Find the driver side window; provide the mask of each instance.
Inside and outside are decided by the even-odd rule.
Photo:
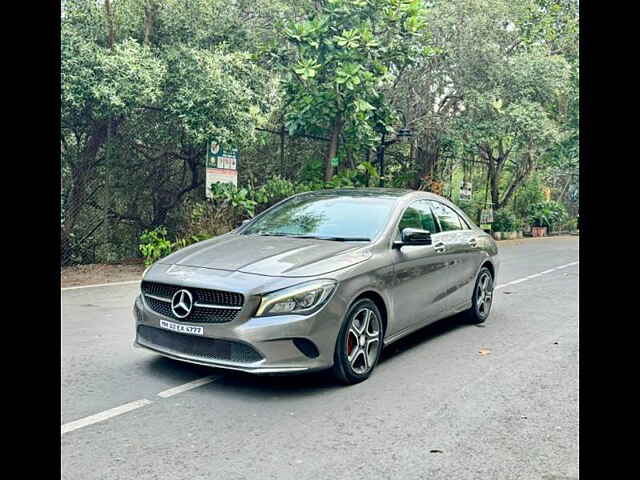
[[[398,231],[396,236],[399,240],[401,232],[405,228],[415,228],[429,231],[431,233],[437,233],[437,227],[433,215],[427,201],[420,200],[407,207],[402,216],[398,225]]]
[[[406,228],[415,228],[420,229],[422,228],[421,217],[420,213],[417,209],[410,205],[405,211],[398,225],[399,232]]]

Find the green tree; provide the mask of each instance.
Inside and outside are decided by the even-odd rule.
[[[105,185],[114,189],[108,196],[115,199],[96,204],[104,217],[150,229],[164,223],[168,214],[191,192],[203,186],[202,160],[207,140],[214,139],[226,144],[245,145],[254,138],[255,127],[265,123],[271,105],[278,97],[276,81],[254,62],[250,52],[233,52],[222,39],[206,31],[221,32],[215,27],[216,18],[221,27],[227,15],[220,15],[222,2],[161,2],[150,0],[127,0],[96,2],[85,0],[66,1],[62,24],[62,129],[61,136],[65,194],[65,215],[63,225],[63,242],[69,238],[78,220],[77,212],[90,200],[95,202],[92,191]]]
[[[341,134],[347,129],[359,144],[372,146],[377,135],[375,130],[378,126],[391,131],[394,118],[393,112],[383,94],[384,87],[392,83],[398,74],[422,53],[420,40],[424,36],[426,11],[422,0],[320,0],[307,7],[304,20],[290,22],[283,32],[291,48],[285,54],[286,68],[285,90],[287,105],[287,128],[292,135],[298,132],[328,133],[329,140],[324,159],[324,181],[330,180],[333,172],[331,161],[336,155]]]

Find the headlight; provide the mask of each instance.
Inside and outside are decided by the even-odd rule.
[[[149,270],[153,265],[153,264],[149,266],[144,270],[144,271],[142,275],[142,279],[144,279],[145,276]]]
[[[290,314],[296,314],[307,315],[317,311],[320,307],[326,303],[338,283],[332,280],[321,280],[306,283],[285,289],[270,293],[262,297],[262,300],[256,313],[256,316],[264,316]]]

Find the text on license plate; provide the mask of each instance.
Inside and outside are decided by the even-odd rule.
[[[172,322],[169,322],[164,320],[160,320],[160,327],[166,329],[171,330],[177,332],[195,335],[203,335],[203,327],[199,326],[194,326],[177,324]]]

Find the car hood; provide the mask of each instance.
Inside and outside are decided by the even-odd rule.
[[[271,276],[302,277],[322,275],[363,262],[371,256],[369,245],[364,245],[359,242],[344,242],[324,240],[265,236],[243,235],[230,233],[192,245],[168,256],[157,263],[164,264],[199,267]]]

